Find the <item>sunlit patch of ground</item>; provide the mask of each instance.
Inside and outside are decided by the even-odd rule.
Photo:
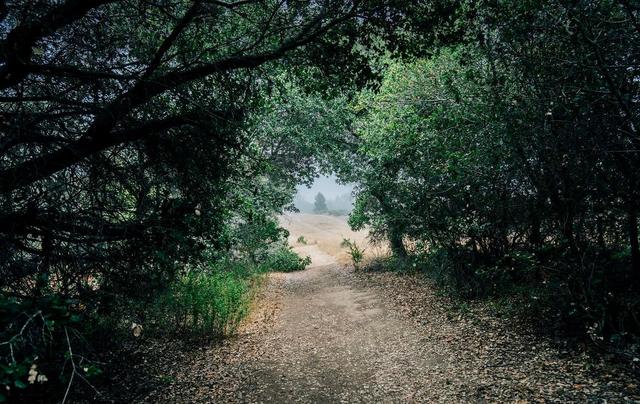
[[[358,246],[365,249],[365,255],[368,259],[385,254],[386,249],[382,246],[374,245],[368,241],[368,231],[364,230],[356,232],[350,229],[346,216],[335,216],[298,213],[284,215],[279,218],[280,224],[290,232],[289,243],[300,255],[304,255],[308,245],[314,245],[324,252],[334,257],[338,263],[343,265],[352,263],[346,248],[341,247],[341,241],[345,238],[355,241]],[[306,242],[306,245],[298,240],[302,236]]]

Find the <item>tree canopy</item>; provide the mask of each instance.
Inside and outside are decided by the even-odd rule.
[[[293,259],[273,246],[283,244],[286,233],[276,225],[275,215],[291,203],[296,183],[311,181],[321,168],[318,157],[347,135],[345,119],[349,114],[320,116],[327,103],[341,103],[320,94],[332,92],[335,60],[349,55],[363,32],[390,24],[386,17],[394,8],[393,2],[328,1],[107,0],[3,2],[1,17],[0,68],[0,256],[3,359],[8,365],[0,374],[3,383],[21,383],[37,356],[48,373],[90,333],[101,334],[99,320],[140,322],[146,315],[144,308],[180,278],[204,265],[205,272],[220,271],[226,261],[269,266],[271,256]],[[357,61],[342,65],[363,78],[368,75],[365,64]],[[62,379],[71,382],[76,374],[64,371]],[[317,87],[313,96],[303,88]],[[344,75],[342,83],[354,82]]]
[[[380,86],[362,91],[355,104],[357,111],[358,158],[351,174],[359,179],[358,200],[350,221],[357,229],[368,225],[377,237],[390,240],[399,256],[408,245],[414,258],[439,274],[440,279],[463,295],[474,297],[506,292],[514,283],[548,296],[552,309],[543,313],[572,329],[592,334],[616,344],[638,330],[636,290],[640,281],[640,250],[638,246],[638,124],[638,38],[637,8],[625,1],[571,2],[534,1],[513,3],[463,2],[455,14],[464,28],[463,39],[432,48],[433,52],[410,60],[388,59]]]
[[[246,310],[241,301],[252,274],[276,268],[301,269],[309,262],[291,252],[276,217],[292,206],[296,184],[310,184],[317,175],[335,173],[342,182],[356,182],[355,206],[349,220],[354,229],[367,229],[375,239],[389,244],[397,265],[423,269],[457,295],[472,298],[524,291],[526,302],[539,317],[578,331],[600,344],[638,347],[640,266],[638,215],[640,208],[640,142],[639,129],[640,7],[628,0],[494,2],[465,0],[151,0],[40,0],[33,2],[10,1],[0,5],[0,332],[1,385],[22,387],[35,363],[47,374],[62,373],[57,391],[68,400],[77,367],[64,364],[110,343],[95,337],[106,330],[127,330],[131,322],[190,324],[206,333],[228,329],[222,318],[192,313],[225,312],[233,325]],[[234,301],[241,310],[192,310],[199,292],[206,304]],[[0,392],[0,399],[46,394],[48,386],[35,385],[27,395]],[[316,195],[316,210],[328,211],[324,195]],[[532,300],[531,291],[547,299]]]

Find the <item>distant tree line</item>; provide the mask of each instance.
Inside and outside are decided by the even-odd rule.
[[[294,201],[294,207],[301,212],[306,213],[329,213],[335,215],[341,215],[345,216],[350,213],[353,207],[353,196],[349,193],[340,194],[331,199],[327,199],[323,193],[319,192],[314,198],[314,203],[308,201],[298,194]],[[321,195],[321,199],[323,199],[324,203],[318,201],[319,195]]]

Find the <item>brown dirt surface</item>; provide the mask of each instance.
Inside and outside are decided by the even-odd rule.
[[[339,246],[343,236],[366,244],[364,234],[350,232],[343,218],[312,215],[291,215],[282,218],[282,224],[291,231],[290,241],[299,253],[312,257],[312,266],[304,271],[270,276],[257,300],[253,314],[236,335],[220,343],[188,348],[163,345],[149,348],[143,364],[161,383],[130,400],[140,402],[243,402],[247,403],[334,402],[640,402],[637,378],[621,368],[587,356],[564,352],[549,341],[496,316],[481,303],[473,304],[463,313],[455,309],[450,300],[437,294],[433,286],[422,275],[385,272],[353,272]],[[301,234],[307,241],[306,245],[295,242]]]
[[[384,255],[387,251],[384,247],[377,245],[371,245],[368,240],[366,231],[355,232],[351,230],[347,222],[347,217],[298,213],[285,215],[280,217],[280,224],[290,232],[288,240],[290,245],[301,255],[310,255],[306,253],[307,246],[315,246],[320,250],[332,257],[332,262],[344,265],[350,264],[351,260],[346,250],[341,247],[341,242],[345,238],[355,242],[360,247],[365,248],[365,254],[370,258]],[[299,236],[303,236],[307,244],[301,244],[298,240]],[[322,264],[313,261],[313,266]]]

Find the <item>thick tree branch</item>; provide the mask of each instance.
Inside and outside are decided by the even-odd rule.
[[[337,25],[352,17],[359,3],[355,2],[349,11],[323,25],[324,12],[305,25],[297,35],[284,42],[277,48],[271,51],[252,55],[233,56],[187,70],[171,72],[152,79],[139,81],[137,85],[117,99],[98,116],[82,138],[72,146],[36,158],[0,172],[0,192],[9,192],[19,187],[30,184],[77,163],[87,156],[110,147],[123,141],[111,132],[120,120],[135,108],[147,102],[155,96],[189,82],[203,78],[213,74],[239,69],[257,67],[267,62],[281,58],[289,52],[312,42]]]
[[[28,75],[28,70],[24,67],[28,65],[33,54],[33,47],[37,41],[49,35],[83,17],[91,10],[116,0],[68,0],[50,11],[40,19],[36,21],[30,21],[20,25],[11,31],[0,45],[0,55],[4,63],[0,71],[0,89],[4,89],[20,83]]]
[[[79,68],[75,66],[40,65],[34,64],[27,64],[23,66],[25,73],[32,73],[41,74],[46,76],[72,78],[72,79],[85,80],[98,80],[102,79],[121,80],[131,80],[137,77],[134,75],[129,75],[119,74],[103,71],[95,71]]]
[[[75,164],[92,155],[116,145],[137,140],[152,134],[161,132],[193,122],[198,117],[194,114],[179,115],[163,119],[151,121],[136,127],[118,132],[111,133],[107,136],[93,137],[86,137],[69,144],[54,152],[40,156],[5,170],[1,173],[0,186],[0,192],[6,192],[17,187],[29,184],[35,181],[46,177],[58,171]]]
[[[197,0],[189,9],[176,25],[168,37],[165,39],[156,52],[154,57],[149,64],[143,75],[143,79],[145,79],[152,75],[161,63],[164,56],[185,29],[198,13],[199,7],[199,3]]]
[[[250,4],[257,3],[258,0],[240,0],[233,2],[227,2],[219,0],[202,0],[203,2],[231,9],[240,6]]]

